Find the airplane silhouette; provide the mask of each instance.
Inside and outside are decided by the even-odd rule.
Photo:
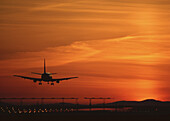
[[[33,81],[35,84],[38,80],[39,81],[39,85],[42,85],[41,81],[48,82],[49,85],[49,82],[52,82],[51,85],[54,85],[53,81],[54,83],[56,80],[56,83],[58,83],[63,80],[67,80],[75,78],[79,78],[77,77],[73,77],[63,78],[53,79],[51,75],[55,74],[57,73],[50,73],[46,72],[46,68],[45,59],[44,60],[44,73],[40,73],[32,72],[31,73],[39,75],[41,75],[41,78],[35,78],[23,76],[18,75],[14,75],[12,76],[20,77],[26,79],[34,80]]]

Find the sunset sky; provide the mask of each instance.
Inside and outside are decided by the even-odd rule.
[[[170,0],[0,0],[0,76],[0,97],[77,97],[81,98],[88,97],[113,97],[114,101],[121,100],[142,100],[150,98],[160,100],[170,100],[170,13]],[[11,76],[16,74],[25,76],[40,77],[37,75],[33,75],[29,72],[43,72],[43,59],[46,58],[47,64],[47,71],[59,73],[52,78],[78,76],[78,79],[67,80],[53,86],[44,83],[41,87],[36,83],[30,80],[26,80]]]

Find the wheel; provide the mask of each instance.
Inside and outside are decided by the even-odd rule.
[[[54,85],[54,83],[51,83],[51,85]]]
[[[39,84],[40,85],[42,85],[41,81]]]

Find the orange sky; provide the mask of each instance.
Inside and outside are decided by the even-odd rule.
[[[99,97],[112,97],[116,100],[142,100],[148,98],[152,98],[162,100],[170,100],[170,84],[169,80],[170,76],[170,30],[169,26],[170,16],[170,0],[121,0],[117,1],[105,0],[50,0],[46,1],[38,0],[0,0],[0,38],[1,42],[0,47],[0,97],[50,97],[90,97],[94,96]],[[11,76],[17,74],[36,77],[36,75],[32,75],[28,72],[43,72],[43,58],[46,58],[49,72],[55,72],[59,73],[53,77],[79,76],[78,79],[64,81],[54,86],[44,84],[41,86],[30,81]]]

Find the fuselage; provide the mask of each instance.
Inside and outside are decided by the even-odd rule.
[[[52,80],[52,77],[50,73],[44,73],[41,75],[41,79],[44,81],[48,81]]]

